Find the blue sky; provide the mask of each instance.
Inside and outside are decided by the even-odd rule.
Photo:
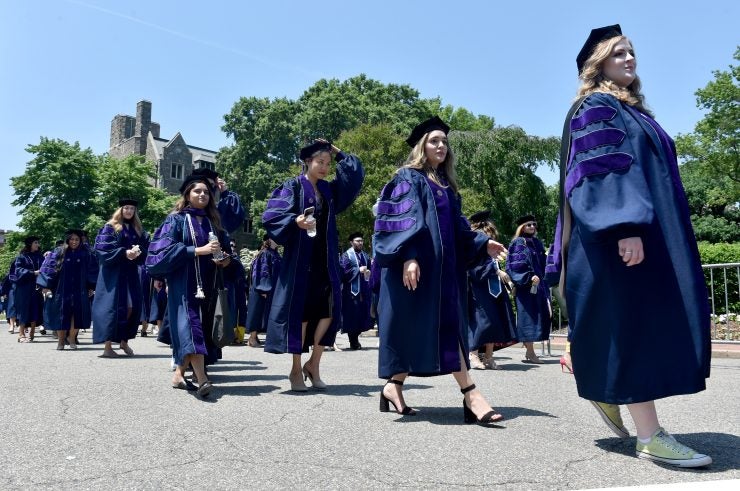
[[[168,138],[180,131],[188,144],[216,149],[230,143],[220,128],[224,116],[240,96],[297,98],[319,78],[347,78],[363,73],[385,83],[409,84],[426,97],[440,96],[444,102],[494,117],[498,125],[519,125],[532,135],[560,136],[563,118],[578,86],[574,58],[591,28],[619,22],[635,45],[645,94],[658,119],[670,134],[690,132],[703,113],[695,106],[694,92],[712,79],[712,70],[727,68],[739,39],[740,2],[728,0],[702,2],[648,1],[593,2],[589,10],[575,8],[584,2],[527,1],[426,1],[376,0],[371,2],[331,1],[204,1],[0,0],[0,145],[3,157],[0,174],[0,228],[15,229],[17,220],[9,178],[23,173],[30,156],[24,149],[42,136],[77,142],[99,154],[108,150],[111,119],[117,114],[134,114],[137,100],[151,100],[153,120],[161,124],[162,137]],[[554,183],[554,174],[542,172],[544,181]]]

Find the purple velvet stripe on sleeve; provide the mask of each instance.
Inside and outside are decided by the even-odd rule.
[[[399,203],[393,203],[385,201],[380,201],[378,204],[378,215],[399,215],[405,213],[411,209],[415,201],[407,198]]]
[[[617,113],[616,109],[608,106],[597,106],[587,110],[580,116],[571,120],[570,125],[571,131],[579,130],[594,122],[608,120],[612,119]]]
[[[391,194],[391,198],[396,198],[403,195],[407,193],[411,190],[411,186],[408,182],[404,181],[401,181],[393,190]]]
[[[273,208],[285,210],[285,209],[289,209],[291,206],[291,202],[288,201],[283,199],[277,199],[273,198],[273,199],[268,200],[267,207],[268,209]]]
[[[565,183],[565,188],[566,196],[570,196],[571,192],[584,178],[594,175],[618,171],[628,168],[631,164],[633,157],[626,153],[619,152],[600,155],[593,158],[584,160],[580,162],[568,173]]]
[[[610,145],[619,145],[623,140],[626,134],[621,129],[607,128],[606,129],[596,130],[573,140],[571,148],[571,156],[575,156],[576,154],[603,146]]]
[[[274,211],[268,210],[263,213],[263,222],[269,221],[281,216],[284,214],[284,211]]]
[[[374,230],[377,232],[399,232],[407,230],[413,227],[416,222],[416,218],[407,218],[400,220],[386,220],[378,219],[375,221],[375,225]]]
[[[293,191],[289,188],[284,187],[280,187],[280,188],[274,191],[272,196],[270,197],[275,198],[284,198],[293,196]]]
[[[58,255],[57,250],[53,250],[49,255],[44,261],[40,269],[40,273],[47,275],[53,275],[57,273],[55,268]]]
[[[106,225],[96,237],[95,245],[95,249],[102,252],[109,252],[118,247],[118,241],[115,235],[113,228],[107,225]]]

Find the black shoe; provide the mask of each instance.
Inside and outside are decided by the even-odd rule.
[[[380,398],[380,403],[379,408],[380,412],[389,412],[389,404],[393,406],[396,413],[403,415],[413,416],[416,415],[416,410],[413,409],[407,406],[403,407],[400,411],[396,405],[393,401],[385,397],[383,393],[383,389],[381,389]],[[390,383],[402,386],[403,382],[396,380],[392,379],[388,379],[386,383]]]
[[[504,419],[502,415],[493,410],[489,411],[480,418],[478,418],[475,414],[467,405],[464,398],[463,400],[464,418],[465,423],[470,424],[476,423],[476,424],[487,427],[498,427],[493,423],[495,423]],[[464,394],[476,388],[475,383],[464,389],[460,392]]]

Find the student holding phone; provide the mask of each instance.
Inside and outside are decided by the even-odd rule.
[[[309,379],[315,389],[325,389],[326,385],[320,378],[319,366],[324,347],[333,345],[341,316],[341,290],[336,215],[349,207],[358,195],[364,179],[364,170],[360,161],[356,156],[344,153],[326,140],[319,139],[299,150],[303,167],[300,175],[286,181],[273,191],[262,218],[269,237],[284,247],[283,263],[273,295],[273,300],[268,318],[265,351],[273,353],[292,353],[293,361],[289,378],[292,391],[307,391],[304,381]],[[337,162],[334,180],[327,181],[332,155]],[[301,356],[312,344],[313,350],[307,363],[301,367]]]

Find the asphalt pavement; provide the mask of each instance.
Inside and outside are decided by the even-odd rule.
[[[289,391],[290,357],[243,346],[225,347],[223,360],[209,369],[215,388],[207,402],[189,392],[171,389],[170,350],[151,337],[132,339],[133,357],[101,359],[101,345],[91,345],[91,331],[81,333],[79,350],[55,351],[56,340],[37,334],[35,343],[19,344],[2,323],[0,334],[0,361],[4,375],[0,390],[0,489],[367,489],[390,488],[447,489],[465,488],[555,490],[680,483],[694,489],[703,482],[704,489],[719,489],[714,481],[740,479],[740,359],[714,358],[706,392],[657,401],[662,425],[684,443],[712,456],[715,463],[707,469],[677,470],[634,458],[635,438],[621,440],[612,435],[589,404],[577,397],[573,375],[561,372],[556,352],[541,365],[524,364],[522,347],[511,347],[496,353],[495,360],[504,370],[473,371],[476,384],[506,419],[499,429],[463,424],[462,396],[451,376],[407,379],[404,392],[407,403],[420,411],[414,418],[378,412],[380,381],[377,377],[377,337],[361,338],[364,350],[324,353],[321,376],[330,388],[297,395]],[[339,336],[338,346],[349,346],[346,337]],[[634,433],[632,422],[625,413],[626,426]]]

